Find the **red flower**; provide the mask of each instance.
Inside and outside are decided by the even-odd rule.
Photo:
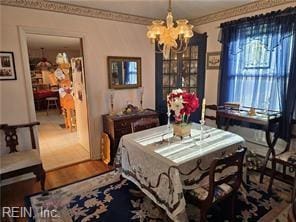
[[[178,114],[175,113],[175,118],[176,122],[179,122],[183,120],[183,117],[187,116],[187,119],[190,114],[191,113],[196,111],[196,110],[199,106],[199,101],[195,93],[191,93],[184,91],[186,90],[176,89],[178,90],[173,90],[168,96],[167,102],[169,107],[173,109],[172,110],[176,112],[176,110]],[[181,110],[178,111],[176,108],[178,102],[179,102],[181,101],[182,106]]]
[[[190,93],[184,92],[182,96],[183,98],[184,104],[183,102],[184,107],[182,111],[180,111],[184,114],[188,115],[193,112],[195,112],[195,111],[199,106],[199,101],[195,94],[196,93]]]

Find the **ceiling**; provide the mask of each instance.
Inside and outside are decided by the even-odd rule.
[[[29,49],[33,50],[42,48],[42,47],[46,50],[61,50],[65,49],[76,50],[80,50],[80,39],[78,38],[65,37],[57,36],[42,35],[32,34],[27,34],[27,39],[28,49]]]
[[[123,13],[151,18],[165,19],[167,13],[168,5],[169,0],[95,0],[51,0],[56,2],[81,6]],[[243,5],[255,1],[253,0],[172,0],[172,9],[174,18],[178,19],[179,18],[193,19],[227,9]]]

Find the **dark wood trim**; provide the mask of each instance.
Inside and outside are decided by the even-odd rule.
[[[7,125],[7,126],[15,128],[21,128],[28,127],[32,127],[36,125],[40,125],[40,122],[36,121],[34,122],[22,124],[11,125]]]
[[[18,140],[17,129],[20,128],[29,128],[30,133],[30,137],[32,145],[32,149],[37,149],[36,145],[33,127],[41,124],[38,122],[34,122],[30,123],[13,125],[3,124],[0,128],[4,131],[5,135],[6,146],[10,148],[10,153],[18,152],[16,147],[19,143]],[[37,179],[40,181],[42,190],[45,190],[45,172],[42,165],[41,161],[40,159],[40,164],[37,164],[33,165],[20,169],[13,170],[5,173],[0,174],[0,178],[2,179],[6,179],[24,174],[32,172],[36,175]],[[7,155],[14,155],[12,154],[3,154],[4,156]],[[21,154],[22,152],[21,150],[19,153]]]
[[[213,205],[218,202],[220,202],[226,199],[231,198],[232,202],[231,207],[231,218],[233,222],[234,218],[234,212],[235,202],[234,204],[236,194],[242,182],[243,166],[243,161],[246,150],[246,148],[242,148],[234,153],[225,157],[219,159],[217,158],[212,161],[209,172],[208,194],[205,199],[199,199],[194,195],[189,192],[187,192],[185,196],[188,202],[192,204],[197,205],[200,209],[200,221],[204,222],[207,221],[206,216],[208,209]],[[214,199],[215,195],[215,190],[216,192],[218,186],[224,183],[230,185],[232,189],[228,194],[223,195],[218,199]],[[216,178],[216,173],[220,173],[228,168],[233,166],[237,166],[237,171],[220,178]]]
[[[288,184],[293,185],[293,179],[294,179],[293,177],[288,175],[284,175],[281,173],[275,173],[274,175],[274,179],[276,179]],[[272,170],[273,169],[267,168],[266,167],[265,172],[264,174],[270,177],[271,177],[273,173]]]
[[[127,89],[138,88],[142,86],[142,70],[141,57],[132,57],[114,56],[108,56],[107,59],[108,80],[108,82],[109,89]],[[118,85],[113,85],[112,82],[111,64],[111,60],[125,61],[129,61],[129,60],[137,62],[137,84],[133,84],[125,85],[124,84]]]

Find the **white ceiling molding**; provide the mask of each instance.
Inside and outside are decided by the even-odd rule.
[[[0,4],[10,6],[19,7],[42,10],[82,16],[91,17],[110,20],[131,23],[145,25],[149,25],[153,19],[145,17],[116,12],[105,10],[86,7],[45,0],[0,0]],[[290,3],[295,3],[295,0],[258,0],[241,6],[235,7],[215,13],[200,17],[195,19],[191,19],[190,23],[196,26],[212,22],[219,20],[223,20],[229,18],[256,11],[261,10],[280,5]]]
[[[295,2],[295,0],[261,0],[257,1],[240,6],[232,8],[215,13],[204,16],[194,19],[190,20],[190,23],[196,26],[208,23],[233,17],[261,10],[284,4]]]
[[[143,25],[147,25],[151,23],[152,19],[144,17],[115,12],[104,10],[85,7],[68,4],[61,3],[48,1],[44,0],[0,0],[0,4],[10,6],[20,7],[34,9],[57,12],[82,16],[92,17],[97,18],[110,20],[124,22],[139,24]]]

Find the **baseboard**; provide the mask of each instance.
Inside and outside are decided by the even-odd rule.
[[[27,173],[29,174],[25,174],[18,176],[6,179],[0,181],[0,187],[4,186],[18,182],[19,182],[30,179],[35,178],[37,177],[32,173]]]

